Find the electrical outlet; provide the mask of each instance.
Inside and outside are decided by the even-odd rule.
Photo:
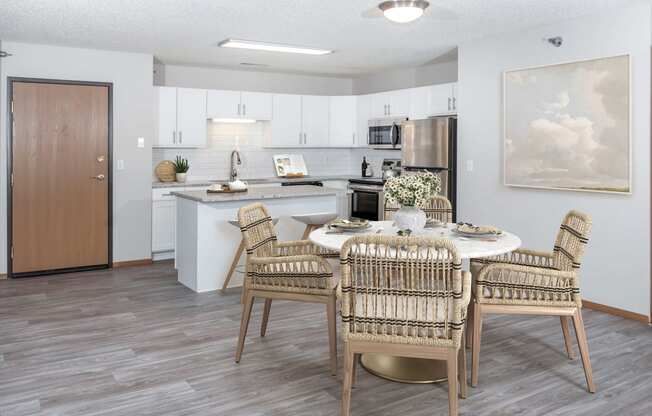
[[[144,137],[138,137],[137,142],[137,147],[140,148],[144,148],[145,146],[145,141]]]
[[[117,160],[117,170],[124,170],[124,160]]]
[[[474,169],[474,161],[472,160],[467,160],[466,163],[466,169],[468,172],[472,172]]]

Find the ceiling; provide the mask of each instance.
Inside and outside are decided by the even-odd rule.
[[[373,11],[380,0],[94,0],[2,0],[0,7],[0,39],[103,49],[151,53],[162,63],[225,67],[235,67],[244,62],[268,65],[268,70],[312,73],[340,76],[352,76],[435,62],[465,40],[581,16],[647,1],[638,0],[430,0],[431,6],[423,18],[413,23],[401,25],[387,21]],[[228,37],[334,49],[335,53],[324,56],[307,56],[217,48],[216,43]]]

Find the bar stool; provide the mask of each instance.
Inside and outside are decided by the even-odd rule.
[[[226,290],[234,273],[236,270],[243,252],[246,246],[244,241],[242,237],[233,259],[231,265],[224,283],[220,292],[224,293]],[[228,223],[240,229],[239,220],[229,220]],[[275,226],[278,222],[279,218],[273,218],[272,221]]]
[[[323,212],[321,213],[313,213],[297,215],[292,215],[291,218],[307,225],[301,239],[306,240],[311,232],[316,229],[337,218],[339,214],[330,212]]]

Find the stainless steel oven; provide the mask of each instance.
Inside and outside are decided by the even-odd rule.
[[[382,181],[378,184],[369,183],[356,183],[357,181],[351,180],[349,184],[349,189],[351,192],[351,208],[350,213],[351,217],[368,219],[374,221],[379,221],[384,219],[384,197]],[[363,182],[363,180],[358,181]]]
[[[389,119],[375,119],[369,121],[368,144],[369,147],[377,149],[384,149],[401,150],[401,122],[408,120],[405,118],[391,118]]]

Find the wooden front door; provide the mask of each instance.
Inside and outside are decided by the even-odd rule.
[[[13,118],[11,152],[11,229],[10,238],[11,274],[50,272],[60,270],[110,266],[110,180],[110,85],[12,81],[12,112]]]

